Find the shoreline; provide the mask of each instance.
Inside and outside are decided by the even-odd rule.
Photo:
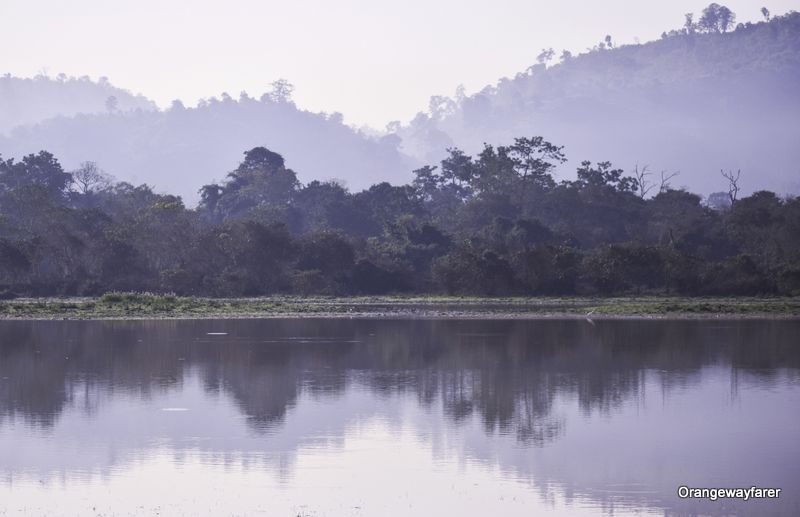
[[[800,297],[774,298],[732,297],[697,298],[654,296],[603,298],[577,297],[486,298],[482,297],[412,296],[339,297],[301,296],[277,296],[253,298],[202,298],[134,293],[112,293],[96,298],[24,298],[0,301],[0,320],[118,320],[173,319],[336,318],[389,319],[704,319],[800,319]]]

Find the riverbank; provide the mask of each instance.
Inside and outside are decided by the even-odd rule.
[[[276,296],[257,298],[203,298],[133,293],[110,293],[97,298],[24,298],[0,301],[0,319],[113,319],[323,317],[404,317],[427,318],[526,318],[571,317],[606,318],[651,317],[715,318],[720,317],[800,317],[800,297],[786,298],[712,298],[644,297],[594,298],[580,297],[492,298],[431,296],[325,297]]]

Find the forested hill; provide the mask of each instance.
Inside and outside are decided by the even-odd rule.
[[[290,166],[302,172],[302,181],[338,179],[353,188],[360,189],[381,181],[409,181],[414,165],[398,151],[396,137],[373,138],[344,124],[340,114],[313,113],[299,109],[290,98],[290,84],[278,83],[273,91],[257,99],[243,95],[236,100],[226,95],[201,102],[197,108],[188,108],[177,102],[164,111],[119,111],[54,118],[28,128],[16,128],[9,137],[0,136],[0,152],[4,156],[20,156],[46,149],[59,156],[66,170],[76,169],[83,161],[93,161],[118,179],[138,184],[145,183],[160,191],[181,195],[188,204],[194,204],[199,200],[198,189],[204,184],[223,177],[226,171],[241,155],[241,149],[261,145],[281,150]]]
[[[610,36],[588,52],[578,55],[542,52],[538,64],[512,78],[506,78],[474,95],[455,98],[432,97],[431,110],[398,130],[405,151],[428,163],[437,163],[445,147],[455,145],[470,153],[479,151],[484,142],[497,145],[519,134],[540,134],[565,147],[573,161],[564,170],[574,170],[577,163],[586,158],[609,160],[626,170],[647,164],[653,170],[681,171],[675,183],[705,194],[719,190],[724,181],[719,169],[742,170],[743,185],[747,192],[767,188],[780,192],[800,192],[800,32],[800,13],[791,13],[758,23],[731,24],[731,28],[698,24],[700,12],[684,28],[666,33],[656,42],[617,46]]]
[[[0,154],[19,157],[45,149],[58,156],[66,170],[75,170],[83,161],[94,161],[121,181],[150,184],[155,190],[181,195],[188,206],[197,203],[199,186],[220,179],[244,149],[262,145],[280,151],[290,167],[301,172],[300,181],[338,179],[357,191],[384,180],[398,185],[412,180],[411,170],[421,165],[439,163],[448,147],[458,147],[471,154],[478,153],[485,143],[500,145],[519,135],[542,135],[556,145],[563,145],[571,161],[555,170],[556,179],[572,179],[582,159],[606,160],[630,173],[637,164],[655,174],[673,175],[672,184],[705,195],[726,189],[720,170],[741,172],[741,186],[745,194],[764,189],[782,193],[800,193],[800,25],[800,13],[791,13],[766,21],[722,28],[701,23],[699,12],[694,21],[654,42],[618,46],[610,35],[588,52],[575,56],[543,52],[538,65],[471,96],[433,97],[429,111],[382,138],[366,134],[342,123],[342,115],[307,112],[291,101],[291,85],[278,81],[275,90],[257,99],[244,95],[235,100],[226,94],[189,109],[178,103],[165,110],[150,110],[151,104],[103,82],[95,83],[82,79],[0,79]],[[59,114],[63,114],[2,135],[2,128]],[[35,97],[37,91],[60,91],[63,103],[56,94]]]
[[[104,78],[96,82],[87,77],[75,78],[61,74],[54,78],[43,75],[39,75],[33,78],[19,78],[8,75],[0,76],[0,134],[8,133],[15,127],[34,124],[58,116],[70,116],[80,113],[126,112],[137,110],[153,110],[157,108],[153,102],[140,95],[135,95],[126,90],[114,86]]]

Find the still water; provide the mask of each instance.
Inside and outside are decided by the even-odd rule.
[[[283,516],[690,515],[800,515],[800,321],[535,320],[412,320],[289,319],[279,320],[81,322],[0,322],[0,515],[279,515]],[[676,495],[680,487],[766,487],[783,489],[778,500],[689,500]]]

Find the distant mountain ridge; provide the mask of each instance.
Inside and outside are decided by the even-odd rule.
[[[594,50],[565,60],[553,66],[537,65],[513,78],[506,78],[474,95],[455,99],[433,98],[432,109],[396,131],[403,141],[402,149],[424,162],[437,163],[447,146],[458,146],[471,153],[479,151],[484,142],[496,145],[521,135],[540,135],[564,147],[570,162],[560,170],[566,178],[581,160],[609,160],[628,171],[648,163],[652,170],[681,171],[673,183],[704,192],[719,190],[723,184],[719,169],[742,169],[745,187],[749,191],[764,188],[800,192],[800,15],[793,12],[767,22],[742,24],[727,34],[674,31],[653,42]]]
[[[180,194],[190,204],[196,203],[200,186],[223,178],[240,160],[244,150],[261,145],[282,154],[301,181],[339,179],[356,191],[381,181],[407,183],[413,169],[424,164],[436,165],[454,145],[473,155],[486,143],[496,145],[512,141],[514,137],[540,135],[564,148],[568,161],[556,174],[568,180],[582,160],[609,161],[626,171],[647,165],[656,178],[661,170],[680,173],[671,183],[707,194],[726,188],[719,169],[742,170],[743,193],[763,189],[800,194],[800,14],[793,12],[767,22],[742,24],[728,33],[671,32],[658,41],[622,46],[606,45],[551,66],[539,64],[474,95],[432,99],[430,110],[404,125],[395,124],[387,135],[368,134],[343,124],[341,114],[312,113],[298,108],[285,93],[251,97],[211,99],[192,109],[176,103],[168,110],[158,110],[152,102],[99,80],[0,77],[0,153],[8,159],[45,149],[60,157],[68,170],[90,159],[120,180],[149,184],[162,191]],[[57,99],[42,103],[36,99]]]
[[[58,156],[68,170],[75,168],[83,161],[91,160],[120,180],[151,185],[158,190],[181,195],[190,205],[198,202],[200,186],[224,178],[240,160],[244,151],[257,146],[265,146],[280,152],[287,159],[287,165],[298,171],[301,181],[321,180],[337,180],[357,190],[382,181],[409,180],[414,163],[397,150],[397,138],[392,136],[382,138],[369,136],[344,124],[340,114],[314,113],[300,109],[288,98],[265,95],[259,100],[245,95],[236,100],[224,94],[222,98],[205,101],[195,108],[187,108],[177,102],[168,110],[87,114],[49,119],[34,126],[16,128],[9,137],[0,137],[0,152],[6,157],[20,156],[44,149]]]
[[[18,78],[7,74],[0,77],[0,134],[7,133],[15,127],[35,124],[53,117],[112,111],[156,110],[155,103],[141,95],[135,95],[126,90],[114,86],[104,77],[95,82],[86,76],[77,78],[59,74],[55,79],[41,74],[31,78]]]

